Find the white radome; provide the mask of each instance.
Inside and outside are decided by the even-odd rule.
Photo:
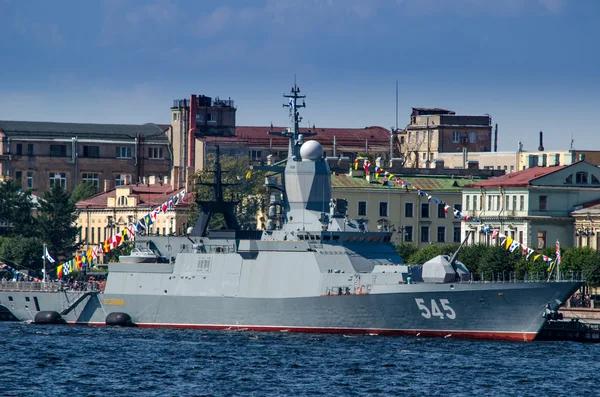
[[[321,158],[323,154],[323,150],[322,146],[319,142],[314,140],[310,140],[305,142],[300,149],[300,155],[303,161],[315,161]]]

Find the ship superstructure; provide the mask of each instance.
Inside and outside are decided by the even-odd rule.
[[[154,263],[110,263],[105,291],[65,291],[48,284],[41,284],[40,290],[25,290],[6,284],[0,288],[0,310],[6,317],[25,321],[99,325],[110,324],[155,327],[210,328],[216,329],[395,334],[533,340],[547,319],[583,283],[577,282],[482,283],[472,281],[465,267],[453,257],[440,256],[422,266],[407,266],[390,242],[392,231],[385,229],[369,230],[366,223],[347,218],[347,201],[332,198],[330,170],[319,142],[307,139],[314,134],[299,132],[299,109],[305,106],[300,90],[295,84],[286,99],[292,121],[290,130],[271,133],[289,137],[289,151],[285,167],[278,165],[254,167],[271,173],[264,182],[270,193],[265,230],[240,230],[234,212],[237,202],[224,200],[218,149],[215,163],[212,200],[199,201],[200,217],[187,236],[139,237],[135,244],[150,249],[165,260]],[[210,217],[217,212],[224,216],[225,229],[209,230]]]

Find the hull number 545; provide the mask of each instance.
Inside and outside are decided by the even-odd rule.
[[[456,313],[450,305],[448,299],[439,299],[439,305],[435,298],[430,300],[430,305],[426,304],[424,299],[419,298],[415,298],[415,301],[418,307],[421,311],[421,315],[427,319],[434,317],[438,317],[443,320],[446,316],[449,319],[456,319]]]

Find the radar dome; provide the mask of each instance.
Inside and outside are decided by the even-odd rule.
[[[300,149],[300,154],[304,162],[305,161],[315,161],[321,158],[323,154],[323,150],[322,146],[319,142],[314,140],[310,140],[305,142]]]

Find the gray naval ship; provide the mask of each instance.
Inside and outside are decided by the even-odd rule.
[[[293,127],[276,135],[289,137],[289,152],[285,167],[276,165],[259,167],[282,177],[266,177],[266,185],[270,192],[268,219],[265,230],[240,230],[234,212],[236,203],[223,199],[220,164],[217,156],[212,200],[198,202],[202,214],[186,237],[139,237],[136,244],[169,259],[164,263],[110,263],[105,291],[70,291],[52,283],[4,283],[0,288],[0,318],[38,323],[61,323],[91,325],[120,325],[230,330],[429,336],[497,339],[530,341],[534,339],[548,318],[556,315],[557,308],[582,286],[582,282],[473,282],[466,268],[454,257],[440,256],[421,266],[407,266],[390,242],[392,232],[388,230],[367,231],[366,225],[347,218],[347,201],[332,198],[330,172],[320,144],[314,140],[305,140],[311,133],[299,134],[299,108],[304,107],[304,98],[295,84],[288,98]],[[218,213],[223,214],[226,230],[208,230],[209,218]]]

